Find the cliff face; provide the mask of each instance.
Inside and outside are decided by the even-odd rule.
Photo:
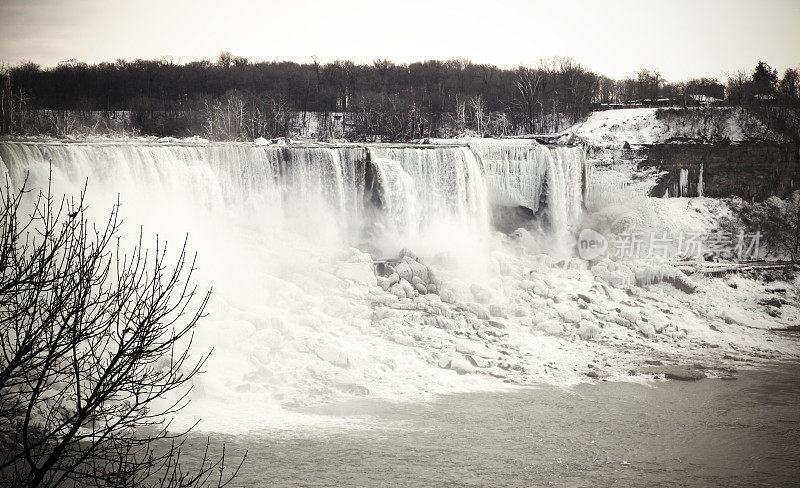
[[[702,173],[702,195],[710,197],[722,198],[736,195],[748,200],[761,201],[773,195],[783,198],[800,188],[800,147],[796,144],[760,143],[749,143],[741,145],[679,144],[656,144],[647,146],[640,166],[655,167],[667,172],[653,189],[650,195],[660,197],[668,192],[669,196],[699,196],[698,184]]]

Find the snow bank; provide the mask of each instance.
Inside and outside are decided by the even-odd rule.
[[[565,142],[577,139],[597,147],[618,148],[623,147],[626,142],[631,145],[641,145],[663,143],[674,138],[685,138],[707,140],[728,139],[733,142],[740,142],[751,137],[773,140],[780,140],[780,136],[770,131],[753,117],[732,108],[724,108],[697,110],[682,110],[651,108],[631,108],[593,112],[587,119],[563,131],[560,140]]]

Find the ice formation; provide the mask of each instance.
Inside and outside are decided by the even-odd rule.
[[[703,197],[704,195],[704,181],[703,183],[704,167],[701,163],[698,178],[697,188],[697,192],[699,197]]]
[[[679,180],[678,187],[677,196],[689,196],[688,175],[688,169],[684,168],[681,168],[679,174]]]
[[[133,245],[142,224],[147,244],[154,234],[177,245],[188,232],[190,248],[197,251],[199,288],[214,288],[207,316],[199,325],[193,348],[215,351],[196,383],[187,419],[203,418],[202,428],[232,432],[305,421],[284,407],[364,395],[406,400],[426,398],[435,393],[502,387],[507,384],[542,381],[569,384],[585,380],[586,363],[596,364],[603,378],[626,378],[632,357],[618,352],[632,349],[639,355],[682,354],[702,344],[736,342],[742,350],[763,348],[763,337],[723,332],[732,326],[725,320],[723,295],[744,303],[737,290],[711,281],[694,282],[667,265],[555,258],[537,251],[537,243],[589,222],[582,206],[592,203],[593,218],[606,215],[610,223],[641,226],[664,221],[645,198],[612,203],[618,192],[597,190],[590,203],[582,196],[594,186],[587,183],[583,148],[545,147],[530,141],[469,141],[447,144],[387,146],[279,146],[264,144],[21,143],[0,141],[0,166],[18,187],[30,170],[29,186],[43,188],[52,162],[55,192],[76,195],[88,179],[89,217],[101,223],[119,194],[126,247]],[[492,229],[491,205],[525,206],[536,216],[546,213],[549,235],[521,229],[505,236]],[[691,295],[675,288],[675,283],[697,289]],[[770,347],[784,347],[778,338]],[[713,290],[712,300],[702,287]]]

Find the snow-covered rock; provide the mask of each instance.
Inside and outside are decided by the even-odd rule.
[[[535,329],[549,335],[558,336],[564,334],[564,329],[562,324],[559,320],[555,319],[551,319],[539,323],[534,326]]]
[[[654,327],[651,323],[647,322],[641,322],[637,324],[637,325],[640,332],[647,338],[651,339],[656,337],[656,332]]]
[[[347,368],[351,366],[351,361],[347,354],[341,349],[333,345],[327,344],[323,344],[314,349],[315,354],[321,359],[337,366]]]
[[[455,347],[456,351],[464,354],[468,354],[482,357],[488,359],[497,359],[498,353],[487,347],[475,341],[463,340],[456,341]]]
[[[389,289],[389,293],[393,294],[394,295],[398,298],[408,298],[405,288],[399,283],[394,283]]]
[[[427,294],[428,292],[427,287],[425,283],[422,279],[415,275],[416,276],[412,276],[411,282],[412,286],[419,291],[419,293],[423,294]]]
[[[401,278],[399,285],[401,286],[407,298],[412,298],[416,295],[414,293],[415,289],[405,278]]]
[[[491,366],[490,362],[486,359],[482,357],[468,354],[465,354],[464,357],[473,367],[480,368],[487,368]]]
[[[378,282],[372,268],[371,259],[370,262],[356,262],[340,263],[337,267],[335,273],[336,276],[342,279],[351,280],[365,285],[376,286]]]
[[[489,290],[482,286],[478,284],[473,284],[470,286],[470,290],[474,298],[480,303],[487,304],[492,301],[492,294]]]
[[[577,323],[581,322],[582,317],[580,311],[575,309],[568,309],[562,316],[563,320],[568,323],[573,323],[577,324]]]
[[[452,290],[446,289],[438,291],[443,302],[453,304],[456,302],[456,298],[455,294]]]
[[[413,272],[411,266],[406,262],[401,262],[395,267],[395,271],[398,275],[401,280],[405,280],[410,282],[413,276]]]
[[[428,268],[423,264],[407,256],[403,258],[404,263],[408,265],[412,272],[412,276],[420,279],[423,283],[427,283],[429,277]]]
[[[438,364],[440,368],[454,370],[460,374],[464,374],[471,373],[473,369],[472,365],[466,360],[461,358],[453,357],[446,355],[440,357]]]
[[[499,304],[491,304],[489,307],[489,312],[492,317],[506,318],[507,315],[505,307]]]
[[[581,321],[578,334],[581,339],[586,340],[593,340],[599,338],[600,334],[600,329],[596,324],[589,321]]]
[[[464,305],[470,312],[476,315],[478,319],[485,320],[489,320],[491,317],[491,315],[488,308],[481,304],[472,302],[469,302]]]

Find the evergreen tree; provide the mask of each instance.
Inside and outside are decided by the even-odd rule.
[[[775,93],[775,89],[778,79],[777,71],[773,69],[768,65],[762,61],[759,61],[753,73],[751,80],[753,85],[754,93],[757,95],[772,95]]]

